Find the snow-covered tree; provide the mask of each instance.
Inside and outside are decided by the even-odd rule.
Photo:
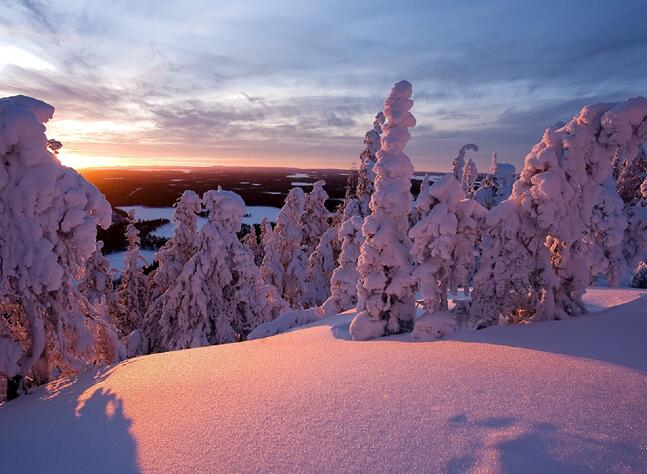
[[[641,196],[642,200],[641,202],[644,207],[647,207],[647,176],[644,181],[642,183],[640,187]]]
[[[295,307],[303,304],[303,299],[306,292],[305,281],[307,258],[301,244],[303,237],[301,226],[301,217],[304,211],[306,199],[303,190],[299,188],[293,188],[288,194],[286,201],[277,218],[276,224],[271,234],[269,232],[263,244],[265,253],[261,268],[261,272],[265,283],[273,285],[278,288],[282,297]]]
[[[87,260],[83,277],[79,280],[77,288],[86,298],[90,304],[95,305],[101,303],[104,299],[113,305],[113,309],[116,302],[116,296],[114,292],[114,286],[113,282],[114,274],[109,261],[102,253],[102,249],[104,245],[103,241],[98,241],[94,252]]]
[[[338,261],[338,266],[333,270],[330,282],[330,296],[322,305],[323,316],[330,316],[349,309],[355,306],[357,302],[357,282],[359,278],[357,266],[361,245],[363,241],[362,229],[363,219],[358,216],[352,216],[341,224],[337,237],[341,244],[341,250]]]
[[[173,237],[162,246],[155,257],[159,265],[151,277],[151,299],[155,299],[170,287],[179,275],[187,261],[192,257],[198,245],[199,238],[197,222],[197,214],[201,212],[201,199],[194,191],[185,190],[174,206],[174,211],[172,220],[175,226]]]
[[[314,183],[312,191],[306,195],[305,204],[303,213],[300,217],[300,223],[302,231],[302,243],[306,256],[309,256],[316,248],[324,232],[330,227],[329,223],[330,213],[327,209],[325,203],[329,197],[323,187],[325,184],[325,180],[319,180]]]
[[[468,275],[474,270],[475,258],[475,249],[480,223],[485,217],[487,211],[472,199],[465,199],[460,185],[453,175],[447,173],[417,198],[417,211],[421,217],[417,224],[410,229],[409,234],[413,242],[411,253],[416,264],[413,276],[422,295],[427,313],[431,314],[448,309],[447,290],[456,292],[459,286],[468,289]]]
[[[585,311],[581,298],[590,280],[590,270],[597,262],[591,261],[592,252],[586,238],[591,231],[594,208],[600,201],[613,159],[622,147],[628,159],[638,154],[640,141],[647,139],[647,98],[633,98],[619,104],[600,104],[586,107],[567,124],[560,128],[550,128],[526,157],[519,179],[515,182],[511,197],[490,211],[486,220],[484,247],[479,269],[474,278],[474,290],[471,313],[478,325],[494,324],[501,318],[507,321],[558,319]]]
[[[276,316],[286,305],[271,288],[262,283],[260,272],[249,249],[236,238],[245,212],[245,206],[241,197],[232,192],[219,189],[206,192],[202,201],[209,214],[209,219],[201,231],[200,245],[175,282],[161,297],[160,338],[152,342],[154,350],[173,350],[236,341],[244,338],[255,326]]]
[[[513,185],[515,178],[516,168],[511,163],[498,163],[496,153],[493,153],[490,171],[474,194],[474,198],[485,208],[490,209],[508,198],[511,194]]]
[[[474,161],[471,158],[467,160],[462,177],[461,182],[462,191],[465,197],[471,198],[473,194],[476,182],[478,176],[478,172],[477,167]]]
[[[411,181],[413,174],[413,165],[403,150],[410,138],[409,128],[415,126],[416,121],[410,110],[413,105],[411,83],[401,80],[393,86],[385,103],[386,122],[381,140],[381,149],[376,153],[377,161],[374,168],[376,173],[375,188],[370,204],[371,214],[365,219],[362,229],[364,240],[358,262],[359,279],[358,284],[358,313],[351,323],[350,330],[354,339],[367,339],[413,329],[415,302],[411,280],[412,265],[409,254],[411,243],[408,237],[409,215],[412,209]]]
[[[373,128],[365,133],[364,142],[366,146],[360,157],[360,166],[358,172],[356,195],[360,205],[360,209],[362,217],[366,217],[370,212],[369,204],[374,188],[374,184],[375,174],[373,168],[375,164],[376,157],[375,156],[380,147],[380,137],[385,118],[383,112],[380,112],[374,117]]]
[[[23,96],[0,99],[0,227],[2,231],[0,244],[0,306],[13,305],[12,315],[19,317],[21,340],[14,339],[11,334],[0,333],[0,376],[8,377],[14,397],[20,392],[23,378],[30,374],[40,383],[51,377],[71,373],[89,365],[116,361],[123,353],[123,348],[108,325],[80,293],[73,282],[82,276],[87,260],[95,250],[97,224],[107,229],[111,218],[111,207],[98,190],[72,169],[63,166],[49,150],[44,125],[53,115],[54,108],[43,102]]]
[[[262,248],[259,242],[255,227],[252,225],[249,232],[242,237],[241,242],[251,251],[254,256],[255,265],[260,266],[262,263],[263,255]]]
[[[148,278],[142,270],[146,263],[140,253],[140,241],[139,232],[135,225],[136,219],[132,210],[129,214],[129,222],[126,228],[127,249],[124,259],[124,265],[120,283],[117,290],[117,296],[120,311],[117,315],[115,323],[122,336],[126,336],[134,330],[143,328],[149,303],[150,287]]]
[[[467,151],[470,150],[477,152],[479,151],[479,147],[474,144],[466,144],[459,149],[457,156],[453,159],[452,164],[452,173],[456,179],[459,183],[462,179],[463,174],[463,170],[465,163],[465,156]]]
[[[333,271],[335,267],[335,243],[337,239],[337,228],[331,227],[323,234],[317,247],[310,255],[308,259],[306,278],[306,282],[307,292],[304,303],[304,307],[312,307],[321,305],[327,299],[330,294],[330,283]]]

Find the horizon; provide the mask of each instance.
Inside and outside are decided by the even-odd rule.
[[[0,17],[0,96],[23,94],[44,100],[56,108],[54,119],[48,124],[48,135],[64,143],[59,157],[63,163],[80,169],[184,164],[194,166],[229,165],[346,169],[359,160],[363,138],[392,83],[403,78],[413,82],[414,114],[418,120],[407,151],[416,168],[446,171],[460,145],[476,142],[481,151],[470,154],[481,170],[487,168],[492,152],[517,167],[548,126],[569,119],[586,104],[617,101],[647,92],[647,31],[644,27],[647,5],[624,1],[592,6],[587,2],[516,2],[513,6],[501,1],[465,6],[446,5],[439,2],[411,2],[394,11],[386,2],[374,2],[371,9],[336,1],[313,5],[284,1],[269,6],[257,1],[208,9],[197,2],[170,5],[93,3],[24,1],[6,3]]]

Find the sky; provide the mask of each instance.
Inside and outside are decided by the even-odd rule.
[[[497,151],[500,160],[520,165],[545,128],[575,115],[583,105],[647,94],[647,2],[614,0],[530,1],[308,1],[304,0],[171,2],[150,1],[0,0],[0,96],[23,94],[44,100],[56,108],[54,120],[47,124],[47,135],[64,143],[60,161],[74,167],[210,165],[285,166],[308,168],[347,168],[358,162],[364,134],[382,105],[392,83],[404,78],[413,83],[414,114],[418,121],[407,150],[417,170],[446,171],[461,144],[476,143],[481,150],[472,156],[481,170],[487,168],[492,152]]]

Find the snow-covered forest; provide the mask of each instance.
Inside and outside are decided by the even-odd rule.
[[[36,99],[20,96],[0,99],[0,218],[2,222],[0,308],[0,372],[3,395],[13,398],[51,380],[134,356],[265,337],[357,307],[349,332],[356,341],[405,332],[443,337],[455,331],[567,318],[587,312],[582,297],[593,284],[647,287],[647,99],[638,96],[620,103],[587,105],[566,124],[548,128],[526,157],[521,171],[494,156],[483,179],[466,152],[479,150],[475,143],[463,146],[451,164],[451,172],[432,184],[426,177],[415,200],[410,189],[414,168],[405,151],[415,124],[412,84],[403,80],[394,85],[365,136],[357,180],[335,213],[327,211],[325,181],[317,181],[309,193],[296,186],[288,195],[274,225],[267,220],[239,239],[245,204],[238,194],[218,188],[201,196],[187,190],[175,204],[173,236],[156,256],[157,266],[150,275],[142,271],[139,233],[132,213],[126,230],[127,248],[122,275],[117,281],[96,239],[97,228],[110,225],[111,207],[102,195],[73,169],[62,166],[55,156],[60,143],[47,137],[45,125],[53,117],[54,108]],[[196,218],[205,211],[209,220],[199,231]]]

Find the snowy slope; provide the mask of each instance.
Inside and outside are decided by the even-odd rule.
[[[460,472],[473,470],[507,472],[647,472],[647,293],[626,290],[592,290],[586,298],[597,307],[631,301],[600,313],[564,321],[512,327],[496,327],[435,342],[408,342],[405,335],[372,342],[348,342],[348,324],[354,313],[339,315],[288,333],[262,340],[148,356],[131,360],[103,372],[86,373],[0,407],[0,425],[4,433],[0,447],[0,466],[7,470],[54,472],[235,472]]]

